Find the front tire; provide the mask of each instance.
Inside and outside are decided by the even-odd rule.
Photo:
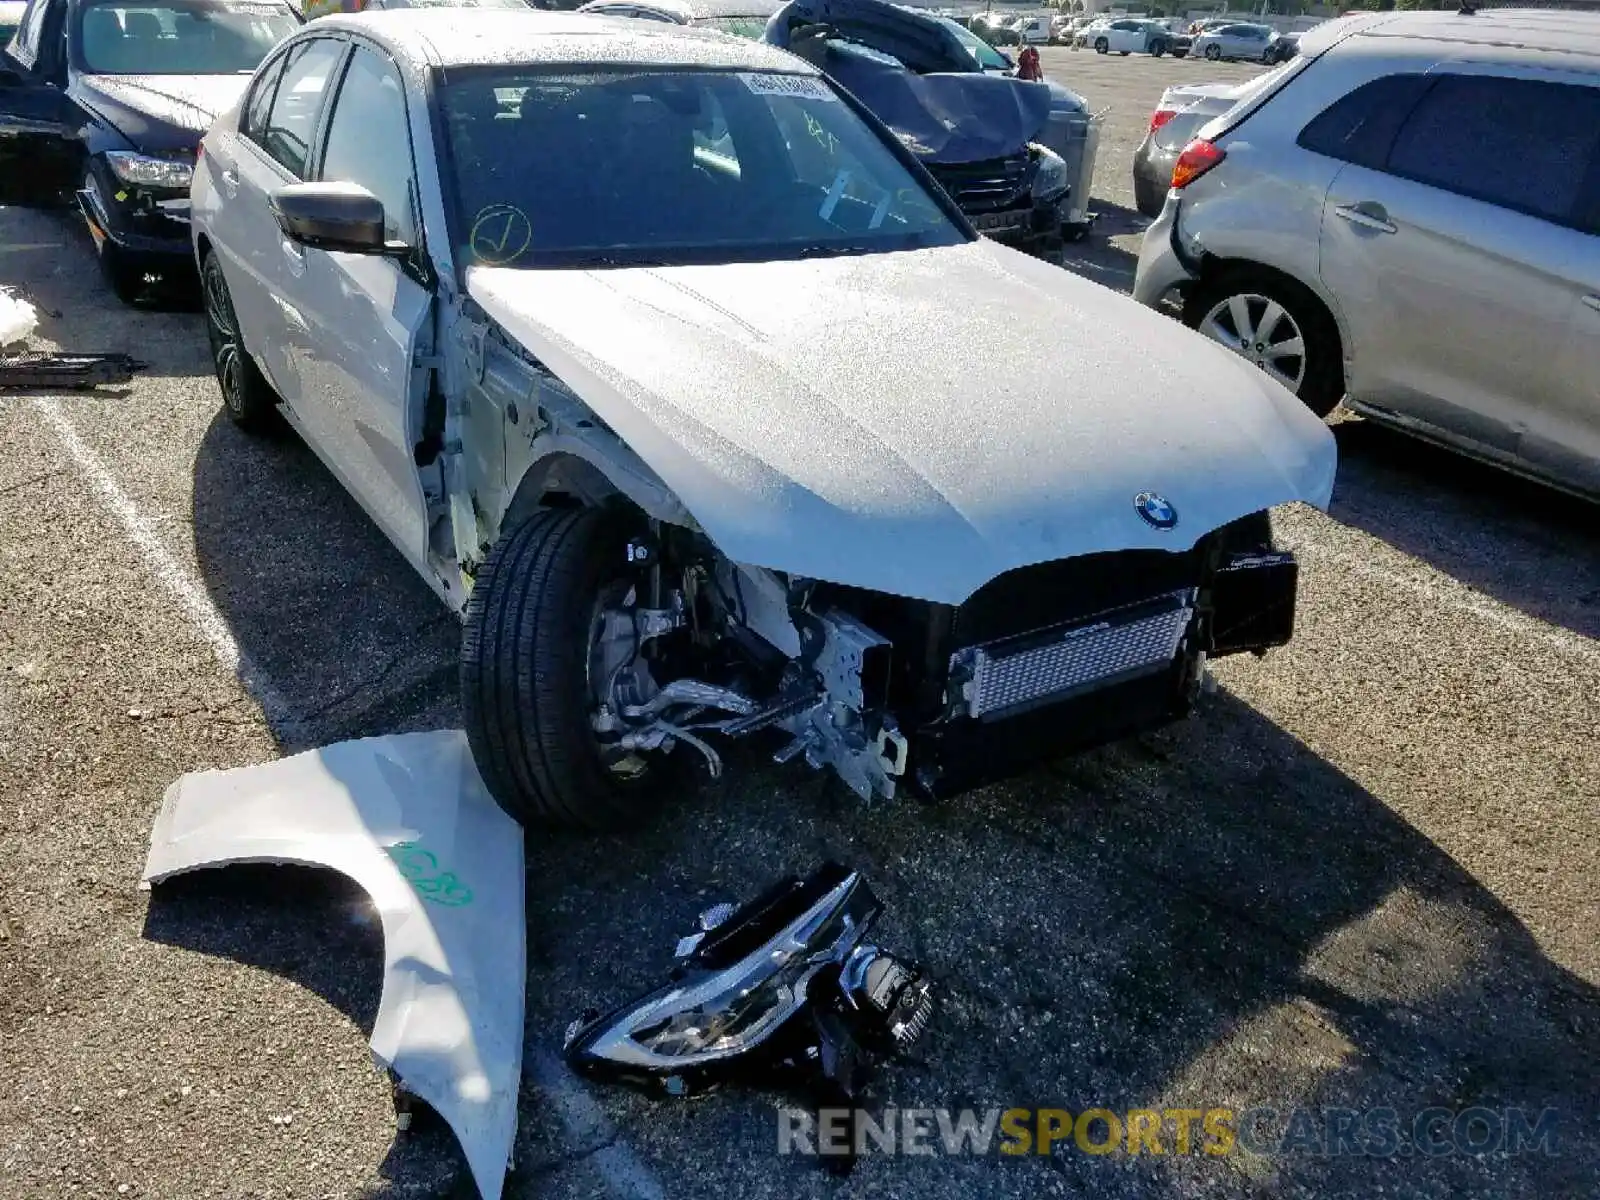
[[[1221,60],[1222,54],[1219,46],[1215,45],[1205,47],[1204,56],[1208,61],[1215,62]]]
[[[1096,52],[1103,55],[1108,53],[1109,49],[1108,40],[1101,38],[1094,43],[1094,48]]]
[[[602,599],[623,577],[629,526],[620,515],[605,509],[544,509],[503,535],[474,580],[462,646],[460,677],[462,717],[473,756],[487,788],[504,810],[521,823],[614,832],[633,828],[657,807],[665,763],[653,763],[628,776],[606,767],[591,721],[590,659],[593,618]]]
[[[1326,417],[1340,402],[1343,392],[1342,352],[1334,319],[1308,289],[1285,278],[1245,270],[1224,273],[1194,289],[1184,302],[1184,323],[1253,362],[1295,394],[1317,417]]]
[[[275,432],[280,426],[277,396],[244,347],[237,318],[217,253],[207,250],[201,268],[201,278],[207,333],[225,412],[235,425],[249,433]]]

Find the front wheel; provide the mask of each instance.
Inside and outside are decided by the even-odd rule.
[[[1222,54],[1219,46],[1215,45],[1210,45],[1205,48],[1204,57],[1209,61],[1215,62],[1221,60]]]
[[[1100,54],[1107,54],[1109,50],[1108,40],[1101,38],[1095,41],[1094,46],[1095,51]]]
[[[1343,393],[1342,360],[1337,325],[1313,294],[1296,283],[1276,277],[1239,272],[1219,276],[1192,291],[1184,303],[1184,323],[1245,358],[1296,395],[1316,416],[1325,417],[1338,405]]]
[[[604,509],[543,509],[503,535],[474,579],[462,645],[460,677],[461,714],[473,755],[486,786],[503,809],[520,822],[613,832],[633,828],[656,808],[669,760],[624,751],[616,741],[605,744],[595,730],[601,692],[611,688],[607,612],[631,602],[626,567],[630,526],[621,515]]]

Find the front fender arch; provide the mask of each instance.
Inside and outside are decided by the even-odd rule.
[[[527,518],[533,512],[562,498],[590,506],[599,506],[619,496],[633,503],[649,517],[684,528],[699,529],[698,523],[666,485],[640,459],[630,454],[626,462],[604,453],[581,438],[561,433],[537,437],[529,448],[531,455],[517,480],[508,480],[509,500],[503,513],[497,537]]]

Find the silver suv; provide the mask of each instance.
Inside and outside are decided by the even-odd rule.
[[[1473,13],[1383,13],[1337,19],[1304,36],[1301,56],[1262,77],[1231,110],[1199,129],[1178,160],[1164,208],[1143,241],[1134,296],[1152,307],[1178,293],[1186,323],[1257,363],[1323,416],[1343,400],[1356,412],[1574,491],[1600,496],[1600,15],[1505,10]]]

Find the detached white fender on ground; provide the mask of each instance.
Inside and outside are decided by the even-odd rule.
[[[370,1042],[372,1053],[446,1120],[457,1135],[479,1190],[486,1200],[499,1199],[515,1133],[526,979],[522,830],[489,797],[460,731],[439,731],[348,741],[257,766],[185,775],[168,788],[155,827],[143,878],[146,887],[187,871],[247,863],[279,863],[326,867],[350,877],[367,892],[381,916],[385,946],[381,1000]]]

